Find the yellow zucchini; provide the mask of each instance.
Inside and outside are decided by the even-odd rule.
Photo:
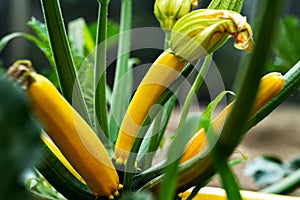
[[[300,198],[299,197],[285,196],[281,195],[269,194],[257,192],[241,190],[241,195],[243,200],[300,200]],[[194,200],[227,200],[226,194],[224,190],[220,188],[207,187],[203,187],[193,199]],[[182,200],[186,200],[191,193],[191,189],[181,194],[182,198]]]
[[[276,72],[272,72],[262,77],[255,102],[252,111],[251,116],[252,116],[280,92],[284,85],[284,78],[281,74]],[[200,152],[207,146],[206,135],[205,131],[203,128],[198,131],[190,141],[187,146],[185,151],[180,161],[182,163],[197,155]],[[216,118],[212,120],[212,125],[216,132],[220,132],[226,119],[226,118],[232,107],[234,102],[230,103],[224,110],[220,112]]]
[[[181,59],[170,52],[170,50],[166,50],[161,54],[153,64],[147,73],[137,89],[131,101],[127,111],[123,119],[117,139],[115,148],[114,157],[119,164],[126,162],[129,153],[136,135],[144,119],[153,105],[154,105],[162,94],[170,85],[176,78],[185,65],[185,61],[181,60]]]
[[[75,169],[83,178],[93,193],[97,196],[111,196],[118,190],[119,180],[115,169],[105,148],[94,132],[88,125],[72,107],[61,95],[50,81],[41,75],[34,73],[29,74],[31,75],[34,81],[29,85],[27,89],[32,105],[34,111],[38,118],[42,123],[46,131],[49,136]]]
[[[39,119],[48,135],[59,149],[60,151],[84,180],[95,196],[106,196],[113,200],[114,195],[118,195],[119,183],[119,178],[117,173],[105,148],[97,136],[84,120],[62,96],[51,82],[43,76],[34,72],[29,61],[17,61],[8,71],[8,76],[23,83],[30,100],[32,109],[37,117]]]

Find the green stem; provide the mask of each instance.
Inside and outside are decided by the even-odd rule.
[[[212,149],[211,156],[212,154],[213,162],[214,166],[219,173],[221,180],[223,186],[226,192],[227,196],[228,199],[241,200],[242,200],[241,195],[239,191],[239,185],[228,163],[227,164],[227,159],[228,157],[223,156],[223,155],[220,148],[216,145],[214,149],[213,147],[214,143],[218,138],[217,139],[217,134],[211,129],[205,131],[209,134],[207,134],[207,138],[210,146]]]
[[[185,147],[188,141],[192,136],[197,129],[199,123],[198,119],[194,118],[189,118],[182,126],[177,129],[175,138],[172,143],[168,151],[167,156],[167,160],[166,162],[168,165],[165,170],[162,183],[159,194],[159,200],[173,200],[176,194],[176,185],[178,173],[178,166],[180,162],[181,155],[183,154]]]
[[[100,123],[95,125],[97,133],[103,143],[105,140],[104,136],[108,138],[108,125],[107,118],[108,114],[107,110],[106,89],[106,60],[107,44],[106,40],[107,34],[107,19],[108,5],[108,1],[102,0],[104,1],[99,2],[100,9],[99,10],[97,23],[98,23],[97,29],[96,44],[95,67],[94,65],[95,97],[95,105],[96,121]]]
[[[120,31],[119,38],[119,43],[116,67],[116,71],[114,81],[113,91],[114,93],[112,101],[111,112],[109,123],[110,127],[110,140],[115,141],[118,133],[120,124],[126,111],[127,103],[130,98],[131,94],[132,87],[132,75],[127,74],[131,72],[130,66],[128,62],[130,55],[130,33],[132,13],[132,0],[122,0],[121,5]]]
[[[242,200],[242,198],[239,189],[239,185],[231,169],[227,163],[227,159],[224,159],[224,157],[216,155],[218,154],[217,152],[214,156],[214,162],[215,166],[221,177],[222,183],[227,195],[227,199]]]
[[[90,119],[88,114],[87,109],[77,75],[69,44],[62,16],[61,9],[59,4],[59,0],[41,0],[41,4],[48,32],[50,44],[55,63],[56,70],[61,89],[63,95],[70,104],[75,104],[76,108],[75,108],[88,123],[90,123]]]
[[[164,29],[165,33],[164,48],[165,50],[169,48],[170,48],[170,42],[171,34],[171,30],[169,30],[165,29],[165,31]]]
[[[147,151],[144,160],[145,158],[144,163],[142,169],[146,169],[150,167],[151,167],[152,161],[154,157],[154,155],[153,153],[156,149],[157,143],[159,143],[158,139],[161,134],[162,122],[164,113],[162,109],[157,115],[155,118],[151,135],[151,137]]]
[[[300,182],[300,169],[297,170],[291,174],[284,178],[278,182],[261,190],[260,191],[260,192],[267,193],[283,194],[291,191],[297,187],[299,186]]]
[[[179,123],[179,127],[186,121],[188,114],[190,106],[194,98],[202,83],[211,63],[212,57],[213,54],[211,54],[206,57],[198,74],[188,94],[184,104],[183,107],[182,112]]]
[[[221,135],[220,139],[217,143],[219,149],[222,149],[222,153],[224,157],[228,157],[233,151],[240,141],[242,136],[244,133],[243,131],[246,124],[252,108],[256,94],[260,80],[267,58],[269,54],[275,26],[277,19],[279,15],[280,5],[280,0],[270,1],[264,1],[264,10],[257,39],[256,44],[252,52],[251,58],[247,68],[246,76],[242,84],[241,88],[235,101],[235,103],[229,116],[224,125]],[[266,24],[268,24],[268,28],[264,28]]]

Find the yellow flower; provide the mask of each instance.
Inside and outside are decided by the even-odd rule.
[[[171,48],[174,53],[186,60],[191,62],[212,52],[213,52],[223,45],[223,44],[231,35],[236,40],[235,47],[239,49],[251,50],[253,45],[252,32],[250,25],[247,22],[246,17],[242,16],[234,11],[222,10],[201,9],[199,10],[195,10],[179,19],[173,27],[171,35]]]

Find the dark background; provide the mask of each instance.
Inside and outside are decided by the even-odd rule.
[[[42,11],[40,5],[40,1],[36,0],[9,0],[11,1],[0,0],[0,28],[0,38],[10,33],[18,31],[32,33],[32,30],[26,25],[29,20],[33,16],[39,20],[43,21]],[[30,42],[23,38],[17,38],[10,42],[8,46],[0,53],[0,65],[7,67],[12,64],[16,59],[31,59],[37,69],[43,69],[49,67],[49,63],[39,49]],[[214,61],[220,70],[226,89],[235,87],[232,86],[237,68],[240,63],[241,59],[245,53],[233,48],[233,40],[231,40],[214,54]],[[71,20],[82,17],[90,24],[96,21],[98,5],[97,0],[61,0],[61,5],[65,22],[66,24]],[[132,28],[147,27],[160,27],[153,13],[153,8],[154,0],[133,0],[133,19]],[[258,0],[245,0],[242,12],[247,18],[251,25],[255,24],[258,9],[260,5]],[[136,57],[140,59],[142,63],[152,63],[161,51],[153,49],[147,49],[145,50],[132,52],[132,57]],[[294,0],[287,0],[284,5],[282,16],[291,15],[300,16],[300,1]],[[111,0],[109,8],[109,19],[119,24],[120,6],[120,0]],[[199,2],[199,8],[204,8],[209,4],[210,0],[203,0]],[[108,80],[111,85],[113,74],[113,69],[108,75]]]

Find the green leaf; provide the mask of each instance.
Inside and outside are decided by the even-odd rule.
[[[85,44],[85,37],[84,28],[86,25],[86,24],[83,18],[78,18],[74,20],[73,20],[68,23],[68,34],[71,45],[72,50],[76,51],[79,55],[83,55]]]
[[[42,50],[43,48],[44,50],[44,46],[43,44],[39,39],[34,36],[33,35],[21,32],[14,32],[16,33],[12,33],[3,37],[0,41],[0,53],[6,45],[13,39],[17,38],[18,37],[24,37],[35,44],[38,47]]]
[[[95,131],[95,126],[96,120],[95,122],[94,89],[94,76],[93,67],[95,60],[94,56],[91,52],[95,51],[95,39],[92,32],[96,30],[90,29],[83,18],[78,18],[68,23],[68,36],[70,41],[70,45],[75,64],[78,71],[78,76],[81,87],[88,111],[90,115],[91,125]],[[111,92],[110,88],[106,85],[106,97],[108,105],[112,104],[111,103]],[[118,32],[112,24],[115,24],[111,21],[111,28],[114,34]],[[132,60],[131,63],[137,62],[136,60]]]
[[[290,171],[287,165],[283,164],[278,158],[268,156],[270,157],[263,156],[265,157],[258,157],[248,163],[244,170],[245,175],[250,176],[252,176],[255,180],[256,184],[261,187],[262,186],[269,185],[274,183],[278,181],[288,174]]]
[[[83,96],[85,100],[87,108],[90,118],[93,129],[96,130],[94,126],[96,122],[95,119],[94,100],[94,74],[93,63],[93,59],[89,59],[89,57],[88,56],[81,64],[81,65],[78,70],[78,77],[82,90]]]
[[[52,54],[49,39],[48,32],[45,24],[33,17],[32,17],[30,21],[28,21],[27,25],[33,29],[35,33],[38,37],[40,42],[40,44],[34,43],[37,45],[47,58],[50,63],[52,67],[52,69],[55,69],[55,63]],[[55,77],[54,82],[57,82],[57,77]]]
[[[119,28],[118,24],[113,21],[108,19],[107,24],[107,38],[109,38],[118,34],[119,32]],[[96,30],[97,26],[96,22],[89,26],[89,28],[91,35],[94,39],[95,42],[96,34]],[[107,48],[108,46],[108,48],[116,44],[118,41],[117,37],[113,37],[113,39],[108,40]]]
[[[200,122],[198,126],[198,129],[203,128],[207,131],[210,124],[210,120],[213,113],[216,107],[220,102],[222,99],[226,94],[230,94],[235,95],[233,92],[229,91],[223,91],[212,101],[209,104],[205,110],[201,115],[200,118],[203,120],[200,120]]]
[[[47,28],[45,24],[38,20],[34,17],[32,17],[30,21],[28,21],[27,25],[33,29],[34,31],[44,44],[48,44],[49,48],[50,46],[48,38],[48,33]]]
[[[92,36],[84,19],[82,18],[78,18],[68,23],[68,36],[70,43],[70,45],[76,68],[77,69],[82,65],[82,61],[94,50],[95,46],[95,42]]]
[[[269,64],[268,70],[285,72],[289,70],[300,58],[300,24],[299,20],[295,17],[291,16],[288,16],[281,20],[277,29],[277,38],[274,42],[274,49],[275,57],[270,65]]]

